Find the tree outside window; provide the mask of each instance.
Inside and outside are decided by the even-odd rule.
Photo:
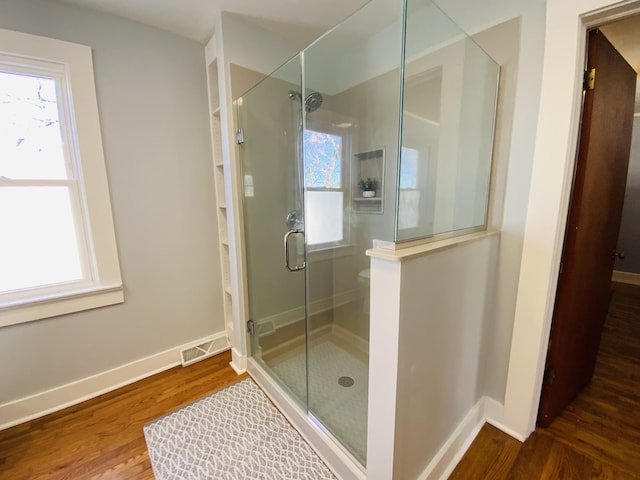
[[[343,214],[344,210],[343,147],[343,138],[337,135],[313,130],[304,130],[303,143],[306,233],[307,244],[312,245],[330,244],[344,241],[344,233]]]

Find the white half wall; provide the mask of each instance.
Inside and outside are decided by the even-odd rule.
[[[493,304],[499,235],[492,235],[467,244],[459,245],[402,263],[398,376],[394,479],[415,479],[422,472],[459,424],[484,394],[485,365],[482,361],[484,331],[493,319],[487,316],[493,312]]]
[[[494,232],[483,232],[470,236],[391,252],[378,249],[371,250],[371,335],[370,354],[369,433],[367,463],[368,479],[401,479],[432,478],[429,469],[447,470],[448,463],[457,457],[447,450],[458,448],[465,442],[457,438],[477,434],[477,425],[485,422],[479,404],[484,395],[485,366],[483,359],[485,332],[492,319],[499,236]]]
[[[401,263],[372,257],[370,269],[370,305],[369,376],[367,446],[367,471],[369,480],[382,480],[394,478],[394,449],[396,424],[398,367],[399,349],[401,274]]]

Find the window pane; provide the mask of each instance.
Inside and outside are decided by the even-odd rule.
[[[419,218],[420,190],[415,190],[401,189],[399,193],[398,224],[398,229],[416,228],[419,224]]]
[[[400,189],[414,189],[419,188],[417,184],[419,159],[419,152],[417,149],[402,147],[401,150],[400,179]]]
[[[7,291],[79,280],[83,277],[68,188],[64,187],[1,187],[0,192],[0,220],[2,227],[0,242],[0,291]]]
[[[306,240],[309,245],[341,241],[343,240],[343,192],[327,191],[305,191],[305,214]]]
[[[63,179],[67,178],[63,151],[56,91],[55,79],[25,74],[0,72],[0,177],[11,179]]]
[[[303,140],[304,174],[304,179],[305,187],[310,188],[341,188],[342,184],[342,137],[325,133],[309,130],[305,130]]]

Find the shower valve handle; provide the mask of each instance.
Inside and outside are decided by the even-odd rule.
[[[296,229],[292,229],[287,232],[284,236],[284,245],[285,265],[288,270],[292,272],[300,271],[306,267],[306,262],[303,262],[302,265],[297,265],[292,267],[290,264],[289,255],[289,239],[291,235],[300,234],[304,236],[304,231]]]

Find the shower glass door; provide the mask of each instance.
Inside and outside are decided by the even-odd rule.
[[[368,262],[363,249],[354,244],[358,234],[352,223],[349,200],[353,179],[350,175],[354,132],[345,124],[349,118],[338,111],[331,95],[315,89],[302,89],[302,53],[270,75],[237,100],[237,121],[243,137],[239,147],[243,178],[243,204],[249,317],[253,322],[251,356],[281,388],[287,391],[312,418],[334,436],[361,463],[365,465],[368,379],[368,297],[358,282],[359,272],[366,270]],[[323,52],[315,49],[310,61]]]
[[[308,410],[362,465],[366,465],[367,444],[370,308],[369,284],[370,272],[366,250],[372,247],[373,239],[384,239],[384,232],[392,230],[394,214],[394,188],[397,165],[401,75],[403,4],[397,1],[377,0],[368,4],[304,50],[302,57],[305,100],[303,155],[303,174],[307,263],[306,271],[307,299],[307,356]]]
[[[365,253],[375,238],[385,240],[386,232],[392,236],[394,222],[400,107],[403,16],[403,3],[396,0],[377,0],[369,3],[238,99],[238,126],[243,129],[244,141],[240,146],[244,186],[244,230],[250,318],[254,321],[251,356],[268,375],[295,398],[313,421],[319,424],[361,464],[366,465],[368,405],[370,301],[369,289],[370,263]],[[376,185],[372,188],[362,188],[365,180]]]
[[[244,214],[246,259],[250,318],[253,322],[253,333],[251,337],[251,354],[271,376],[297,400],[305,410],[307,402],[305,269],[303,202],[300,179],[300,137],[302,129],[301,70],[299,57],[295,57],[238,99],[238,127],[242,129],[244,140],[239,147],[244,183]]]

